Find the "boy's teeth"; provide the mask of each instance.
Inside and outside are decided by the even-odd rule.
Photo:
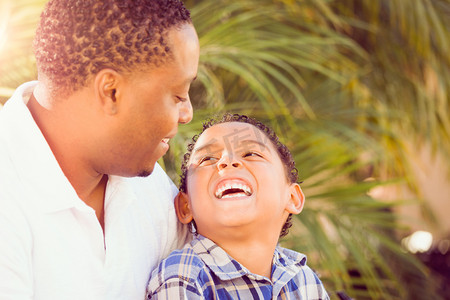
[[[222,199],[234,197],[246,196],[246,194],[244,193],[237,193],[233,194],[229,194],[225,195],[222,197],[220,198]]]
[[[250,196],[252,193],[250,187],[244,184],[240,183],[228,183],[223,186],[217,189],[216,193],[215,191],[215,196],[220,199],[241,196]],[[231,189],[235,189],[243,191],[225,195],[222,194],[226,191]]]

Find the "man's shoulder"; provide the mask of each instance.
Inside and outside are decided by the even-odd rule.
[[[26,190],[23,185],[23,181],[19,177],[17,170],[17,162],[15,157],[11,155],[8,150],[8,146],[0,134],[0,204],[4,213],[5,209],[4,208],[6,204],[11,208],[15,207],[18,208],[22,202],[26,202],[25,196]]]

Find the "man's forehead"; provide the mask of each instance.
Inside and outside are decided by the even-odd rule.
[[[172,63],[178,68],[179,68],[178,72],[184,77],[185,84],[190,84],[196,78],[198,66],[199,52],[199,43],[197,35],[195,29],[192,24],[185,24],[180,28],[173,28],[169,33],[170,47],[172,51],[174,59]]]
[[[177,82],[174,82],[175,87],[183,88],[184,87],[188,87],[197,79],[197,75],[192,75],[194,76],[188,75],[184,76],[179,78],[181,79]]]

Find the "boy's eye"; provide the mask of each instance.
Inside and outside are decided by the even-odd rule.
[[[210,156],[206,156],[202,157],[199,161],[199,165],[207,163],[212,163],[217,160],[217,158]]]
[[[248,151],[250,152],[246,152],[243,156],[244,157],[262,157],[259,153],[252,151]]]

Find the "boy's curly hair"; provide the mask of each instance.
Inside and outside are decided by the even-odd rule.
[[[38,72],[50,80],[52,91],[58,91],[73,92],[84,86],[91,75],[95,74],[105,68],[110,68],[118,72],[140,70],[148,66],[158,66],[170,59],[172,54],[167,35],[169,29],[188,23],[192,23],[189,12],[179,0],[50,0],[42,13],[33,44]]]
[[[298,171],[295,166],[295,162],[288,148],[284,144],[280,142],[278,137],[273,130],[261,122],[245,115],[225,113],[221,118],[212,118],[203,123],[203,127],[201,132],[193,137],[187,147],[187,151],[184,155],[183,161],[181,166],[180,185],[179,189],[183,192],[187,192],[188,164],[195,145],[198,139],[205,130],[217,124],[232,122],[240,122],[250,124],[254,126],[264,133],[270,140],[276,149],[283,164],[286,172],[286,176],[290,183],[298,183]],[[280,238],[287,235],[290,227],[292,226],[292,214],[290,214],[285,223],[280,233]],[[193,225],[195,228],[195,221],[193,221]]]

